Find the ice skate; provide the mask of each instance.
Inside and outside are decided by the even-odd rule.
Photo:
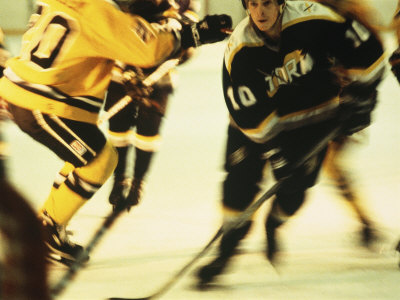
[[[109,202],[113,205],[113,209],[122,208],[126,207],[129,212],[131,206],[137,205],[140,201],[143,193],[143,189],[144,183],[141,179],[136,179],[126,178],[122,180],[115,180],[114,185],[109,197]]]
[[[60,225],[54,222],[52,218],[48,216],[47,212],[43,212],[39,217],[41,221],[43,230],[44,241],[46,246],[48,250],[47,256],[48,260],[54,262],[69,266],[78,259],[84,250],[82,246],[74,243],[70,241],[68,236],[69,234],[66,230],[66,226]],[[83,261],[85,262],[89,260],[89,256]]]
[[[362,246],[366,248],[371,249],[371,248],[375,242],[379,240],[379,238],[377,232],[374,228],[374,227],[369,224],[364,224],[360,232],[360,241]]]
[[[199,280],[198,285],[198,289],[207,289],[214,280],[216,276],[222,274],[226,267],[232,256],[236,254],[236,250],[239,243],[245,236],[249,230],[251,226],[252,222],[248,220],[242,227],[234,229],[223,234],[219,248],[219,256],[208,264],[199,269],[197,276]]]
[[[275,265],[276,263],[276,254],[278,250],[277,251],[276,232],[276,227],[268,226],[267,225],[266,231],[266,235],[267,243],[265,251],[266,251],[266,256],[272,265]]]
[[[124,178],[120,179],[114,179],[114,182],[112,190],[109,197],[109,203],[112,204],[113,208],[115,209],[117,205],[121,203],[122,200],[123,202],[125,198],[126,200],[128,196],[129,195],[132,184],[132,179],[130,178]]]
[[[217,258],[208,264],[199,269],[198,273],[197,271],[197,276],[199,280],[197,286],[200,289],[207,289],[210,285],[210,284],[214,282],[216,276],[221,275],[224,270],[229,260],[229,257],[217,257]]]
[[[267,258],[270,262],[273,267],[276,268],[278,263],[277,258],[277,254],[279,250],[279,246],[278,244],[276,234],[277,236],[276,230],[284,223],[281,221],[276,220],[273,216],[268,216],[268,217],[265,224],[266,234],[266,245],[265,254]]]
[[[128,195],[126,199],[129,206],[133,206],[138,204],[140,202],[143,192],[144,184],[143,180],[135,178],[134,178]]]

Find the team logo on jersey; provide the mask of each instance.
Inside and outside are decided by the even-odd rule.
[[[312,69],[313,65],[313,60],[309,54],[301,52],[303,50],[295,50],[285,56],[283,66],[275,69],[272,74],[265,75],[265,80],[268,84],[267,91],[268,96],[271,97],[275,94],[280,86],[291,83],[295,77],[300,77],[308,73]]]
[[[144,43],[148,43],[150,40],[152,36],[152,34],[148,29],[145,24],[141,23],[143,22],[138,21],[137,23],[136,21],[132,28],[132,31],[134,31]]]
[[[86,147],[80,142],[77,140],[75,140],[71,142],[70,145],[80,156],[84,155],[87,151]]]

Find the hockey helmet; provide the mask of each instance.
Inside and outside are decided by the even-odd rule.
[[[277,0],[278,4],[280,5],[285,4],[283,3],[287,0]],[[241,0],[243,6],[246,10],[246,1],[248,0]]]

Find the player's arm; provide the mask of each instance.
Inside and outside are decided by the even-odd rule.
[[[351,116],[344,123],[344,130],[346,134],[352,134],[361,130],[369,126],[371,122],[371,114],[377,103],[377,88],[382,80],[385,71],[386,63],[384,50],[381,42],[378,36],[356,20],[347,20],[346,26],[341,43],[342,47],[338,51],[338,62],[336,72],[341,82],[342,89],[340,94],[341,98],[341,110],[345,115],[341,117]]]
[[[344,22],[319,21],[321,26],[324,30],[324,36],[317,40],[321,47],[328,51],[330,64],[316,66],[312,64],[313,56],[307,59],[307,54],[300,58],[304,66],[310,61],[311,71],[303,76],[296,78],[292,84],[282,86],[277,93],[279,106],[278,110],[280,115],[284,117],[287,127],[299,127],[337,117],[339,112],[341,118],[346,117],[341,113],[354,114],[351,124],[347,124],[347,133],[354,133],[368,126],[371,122],[370,115],[375,106],[377,96],[376,89],[382,78],[385,66],[385,58],[382,44],[377,36],[357,21],[352,19],[345,19]],[[301,101],[293,101],[296,94]]]
[[[119,60],[131,65],[147,68],[158,64],[172,55],[181,48],[188,48],[204,44],[216,42],[225,38],[227,35],[220,30],[226,28],[231,28],[232,24],[231,18],[226,15],[219,15],[207,16],[201,21],[192,25],[182,24],[178,20],[171,18],[161,26],[158,24],[151,24],[142,17],[121,12],[114,8],[112,8],[105,13],[110,15],[104,17],[115,21],[115,24],[104,29],[106,31],[101,33],[101,39],[105,37],[109,39],[109,43],[105,46],[103,41],[101,44],[103,53],[111,58]]]

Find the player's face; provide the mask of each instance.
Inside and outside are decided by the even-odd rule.
[[[260,31],[268,33],[276,22],[279,15],[279,6],[276,0],[249,0],[247,3],[247,7],[250,15],[254,23]]]

